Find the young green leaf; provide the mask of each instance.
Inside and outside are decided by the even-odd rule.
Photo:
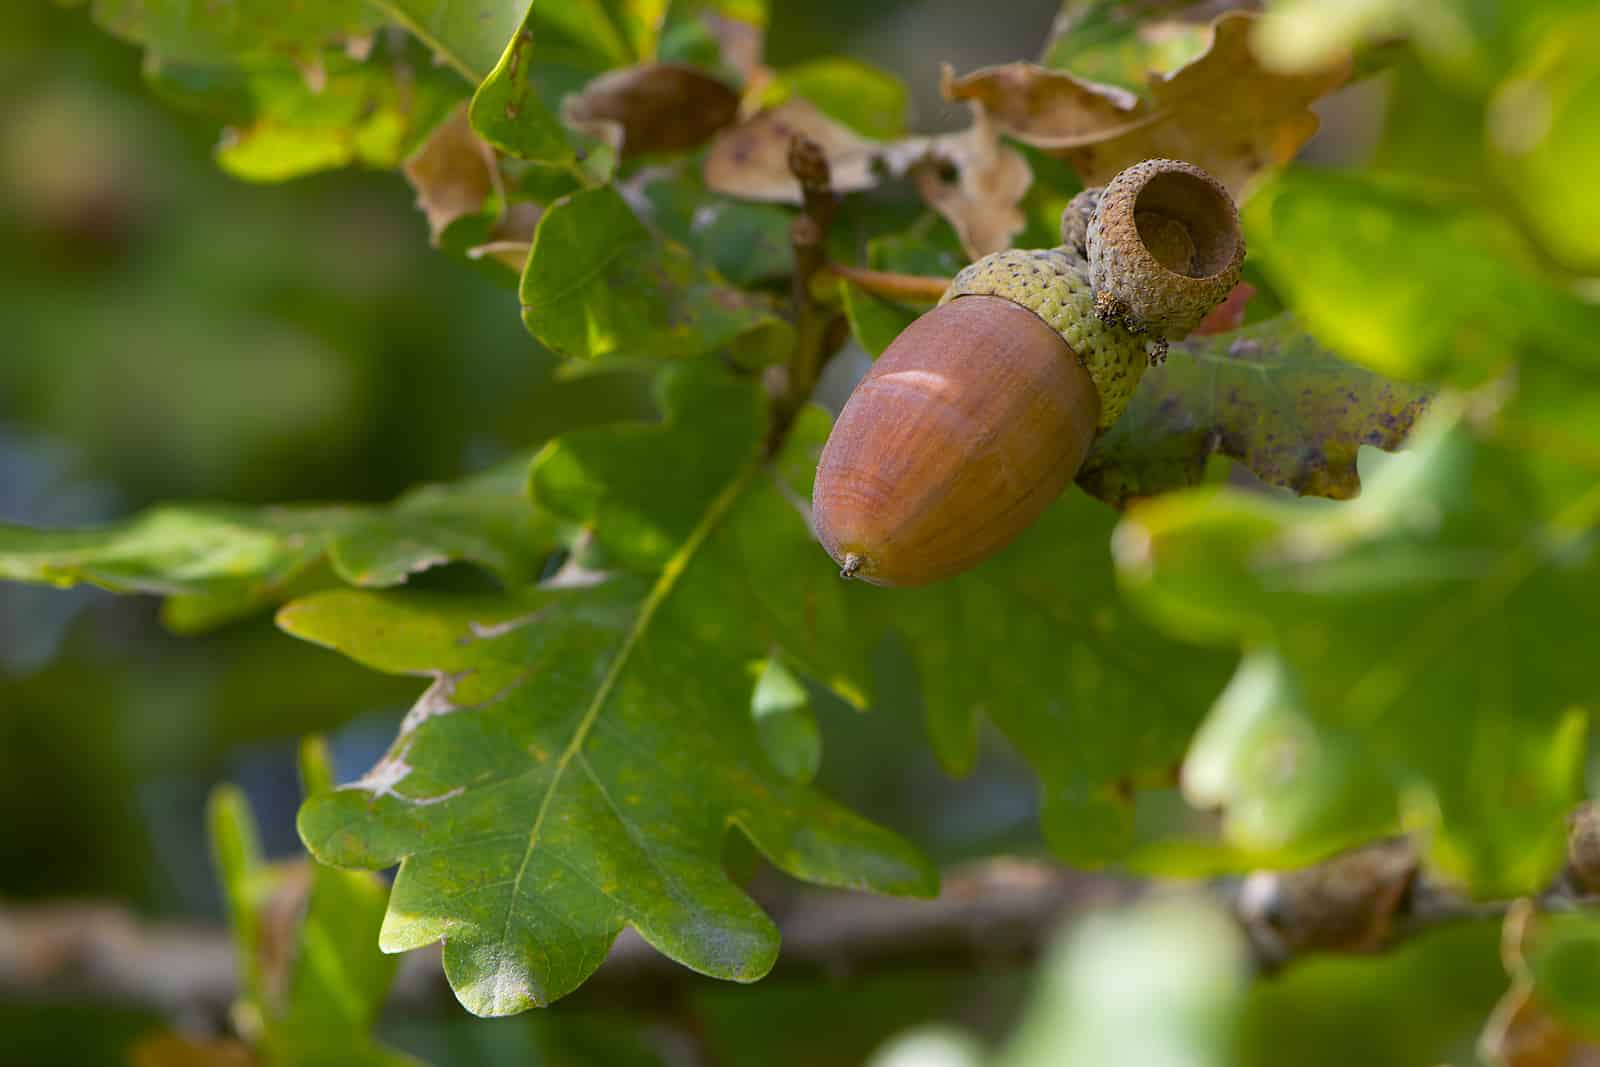
[[[270,1067],[329,1067],[338,1063],[359,1067],[417,1067],[416,1060],[377,1045],[370,1035],[399,962],[378,952],[376,942],[387,890],[382,881],[368,872],[340,871],[317,864],[266,865],[260,856],[254,821],[241,791],[223,786],[212,795],[209,816],[212,848],[233,934],[242,993],[234,1014],[244,1035]],[[326,755],[314,739],[303,748],[302,763],[309,770],[307,789],[313,793],[325,772]]]

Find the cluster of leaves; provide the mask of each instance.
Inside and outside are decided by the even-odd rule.
[[[1561,815],[1581,794],[1593,676],[1584,666],[1600,494],[1584,426],[1600,393],[1590,355],[1598,317],[1571,289],[1597,252],[1552,220],[1591,211],[1572,166],[1596,121],[1583,5],[1537,4],[1488,24],[1475,5],[1434,5],[1450,34],[1393,4],[1382,32],[1419,20],[1391,72],[1390,116],[1373,167],[1343,173],[1285,170],[1252,192],[1244,213],[1264,306],[1293,309],[1179,348],[1086,462],[1081,484],[1008,550],[969,574],[926,590],[885,591],[840,582],[807,526],[807,496],[828,417],[813,406],[773,434],[775,402],[757,371],[819,341],[788,304],[791,137],[803,132],[824,149],[844,200],[827,249],[841,263],[947,275],[972,256],[1011,243],[1050,244],[1065,200],[1134,159],[1173,153],[1215,170],[1238,191],[1297,151],[1317,125],[1308,104],[1348,76],[1347,50],[1373,31],[1308,4],[1264,20],[1237,13],[1154,37],[1104,3],[1068,3],[1043,65],[1014,64],[946,78],[946,93],[973,105],[969,129],[935,137],[906,137],[904,87],[845,59],[774,70],[762,62],[763,6],[756,0],[595,0],[570,4],[377,0],[294,9],[251,0],[198,20],[185,0],[97,0],[102,25],[146,47],[152,87],[230,124],[219,158],[238,175],[274,179],[350,162],[404,167],[440,247],[517,286],[525,325],[542,346],[624,392],[648,382],[655,421],[622,402],[529,437],[529,453],[479,477],[410,494],[387,508],[161,509],[108,529],[64,533],[0,528],[0,577],[164,594],[171,624],[193,630],[275,603],[281,629],[384,672],[430,679],[389,753],[358,782],[310,797],[299,830],[316,858],[341,867],[401,867],[376,937],[391,952],[443,940],[446,976],[468,1010],[495,1016],[550,1002],[592,974],[623,925],[698,972],[751,981],[773,963],[777,930],[723,868],[724,836],[734,826],[775,866],[814,883],[931,894],[937,875],[915,847],[836,804],[808,783],[821,756],[798,674],[863,707],[875,701],[872,650],[898,640],[917,666],[933,750],[953,773],[972,767],[981,711],[1036,771],[1045,839],[1062,859],[1174,874],[1303,861],[1399,827],[1431,834],[1438,866],[1479,892],[1530,892],[1561,863]],[[1210,918],[1157,916],[1153,945],[1196,929],[1191,1022],[1239,1016],[1239,998],[1216,990],[1236,951]],[[1230,456],[1268,485],[1337,499],[1355,495],[1359,446],[1395,447],[1418,416],[1425,390],[1389,378],[1452,386],[1411,454],[1379,464],[1356,501],[1196,485]],[[915,310],[841,283],[825,292],[869,351],[877,352]],[[463,560],[500,580],[487,595],[396,588],[421,569]],[[1178,766],[1186,795],[1222,820],[1197,832],[1169,816]],[[1064,1062],[1048,1037],[1023,1038],[1001,1063]],[[1070,1037],[1071,1056],[1103,1061],[1097,1021]]]

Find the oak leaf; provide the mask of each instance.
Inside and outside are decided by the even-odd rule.
[[[1341,85],[1350,73],[1347,57],[1309,73],[1281,74],[1265,68],[1252,49],[1250,39],[1256,16],[1233,11],[1213,22],[1211,46],[1192,62],[1167,75],[1152,75],[1146,97],[1029,63],[1015,63],[984,68],[944,82],[948,99],[977,101],[994,118],[1001,132],[1071,162],[1087,185],[1104,184],[1125,167],[1148,158],[1169,157],[1196,163],[1216,176],[1237,196],[1261,170],[1288,161],[1319,127],[1309,104]]]

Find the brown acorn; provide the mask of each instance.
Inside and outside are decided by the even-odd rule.
[[[823,450],[814,497],[816,534],[847,575],[886,585],[921,585],[958,572],[994,553],[1037,517],[1071,481],[1093,439],[1101,402],[1089,374],[1060,337],[1031,311],[998,296],[978,295],[951,301],[918,318],[889,346],[851,396]],[[980,366],[972,359],[975,350],[986,355]]]
[[[1056,249],[1006,251],[987,256],[958,273],[938,307],[914,321],[894,340],[850,396],[822,452],[813,493],[813,519],[818,538],[847,576],[892,586],[921,585],[955,575],[996,553],[1032,524],[1071,482],[1097,434],[1111,426],[1124,410],[1150,358],[1151,337],[1182,336],[1197,305],[1191,273],[1173,283],[1171,243],[1218,249],[1228,240],[1208,231],[1186,236],[1185,226],[1233,223],[1233,245],[1242,253],[1235,213],[1214,211],[1214,183],[1190,183],[1193,167],[1170,161],[1141,163],[1141,188],[1164,167],[1183,171],[1176,185],[1156,184],[1163,195],[1160,226],[1098,226],[1107,204],[1123,210],[1128,197],[1079,196],[1062,222],[1070,243]],[[1087,243],[1103,251],[1116,241],[1137,244],[1099,257],[1114,292],[1156,292],[1141,308],[1175,307],[1178,322],[1128,321],[1098,311],[1109,299],[1090,280]],[[1150,275],[1130,282],[1115,273],[1125,263]],[[1191,186],[1205,202],[1189,211],[1182,194]],[[1158,299],[1174,283],[1184,287],[1177,299]],[[1209,271],[1202,300],[1220,287]],[[1162,242],[1159,257],[1143,246],[1146,239]],[[1230,254],[1226,270],[1238,277],[1237,257]]]

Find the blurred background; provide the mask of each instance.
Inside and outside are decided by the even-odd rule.
[[[171,498],[246,502],[387,500],[410,486],[478,470],[541,436],[525,416],[554,362],[523,330],[511,287],[429,247],[426,223],[399,174],[340,170],[275,186],[227,177],[213,161],[219,124],[164,105],[140,79],[140,52],[94,27],[85,8],[24,0],[0,6],[0,374],[0,520],[42,526],[93,525]],[[380,754],[418,688],[278,634],[263,616],[196,638],[170,636],[158,623],[156,599],[0,584],[0,902],[89,897],[119,901],[143,916],[222,920],[204,832],[205,797],[218,781],[241,784],[258,816],[269,857],[297,855],[295,745],[303,733],[327,732],[340,778],[355,777]],[[1032,785],[1020,764],[997,746],[976,777],[954,784],[937,771],[923,743],[916,700],[863,717],[818,695],[827,748],[822,786],[948,861],[1005,847],[1036,849]],[[937,99],[937,62],[964,67],[1036,55],[1056,9],[1052,0],[1010,1],[1003,17],[965,0],[869,4],[775,3],[768,58],[779,64],[818,54],[848,54],[890,69],[913,87],[912,126],[946,128],[962,117]],[[762,1063],[859,1063],[880,1040],[914,1022],[951,1015],[993,1031],[1008,1023],[1020,976],[913,976],[849,985],[855,1007],[844,1013],[830,986],[707,987],[704,1010],[731,1045],[789,1035]],[[584,1049],[596,1027],[563,1008],[485,1025],[444,1003],[436,1020],[388,1020],[383,1038],[441,1063],[622,1062]],[[0,1063],[118,1063],[129,1040],[166,1021],[104,1006],[0,1002]],[[426,579],[444,585],[479,579],[449,568]],[[888,649],[882,669],[902,669]]]

